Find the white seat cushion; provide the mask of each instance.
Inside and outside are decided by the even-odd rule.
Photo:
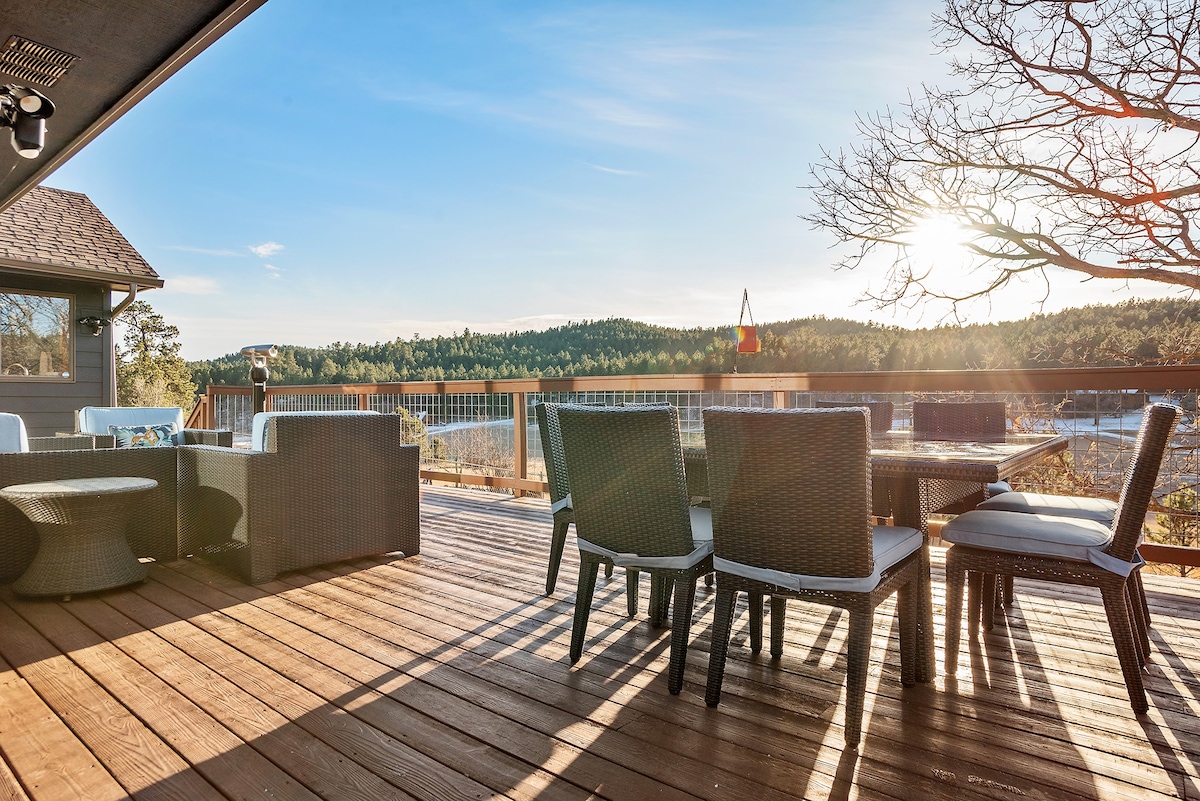
[[[1023,492],[1012,492],[1003,494],[983,502],[976,507],[981,510],[1009,511],[1030,514],[1048,515],[1092,520],[1108,526],[1112,524],[1117,508],[1117,503],[1105,499]]]
[[[0,413],[0,452],[29,452],[29,444],[27,432],[22,419],[19,415],[11,413]]]
[[[712,553],[713,549],[711,510],[707,508],[689,507],[689,515],[691,523],[694,549],[691,553],[684,555],[652,557],[616,552],[590,542],[581,538],[577,538],[579,550],[597,554],[611,559],[616,566],[638,569],[650,569],[654,568],[683,570],[692,567]]]
[[[923,539],[920,532],[911,528],[895,526],[872,526],[874,570],[871,575],[864,577],[829,577],[791,573],[743,564],[720,557],[714,557],[714,569],[788,589],[845,592],[868,592],[878,586],[882,573],[922,547]]]
[[[943,527],[940,538],[951,543],[1012,553],[1051,557],[1094,564],[1112,572],[1127,576],[1133,568],[1143,563],[1119,560],[1105,552],[1112,540],[1113,533],[1108,526],[1092,520],[1015,512],[977,509],[956,517]]]
[[[992,482],[987,484],[987,494],[989,498],[1000,494],[1012,492],[1012,487],[1008,482],[1002,481]]]
[[[267,424],[270,418],[288,416],[288,417],[322,415],[358,415],[379,414],[375,411],[361,410],[340,410],[336,411],[285,411],[256,413],[253,418],[250,451],[267,451]]]

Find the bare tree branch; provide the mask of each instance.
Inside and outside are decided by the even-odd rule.
[[[1022,275],[1047,276],[1047,269],[1066,270],[1092,278],[1148,280],[1200,290],[1200,247],[1194,229],[1200,209],[1200,165],[1193,164],[1200,138],[1200,0],[950,0],[936,21],[938,45],[947,52],[966,54],[952,59],[950,68],[962,87],[949,91],[926,85],[900,109],[858,119],[858,141],[847,150],[826,152],[812,170],[816,211],[804,218],[854,247],[838,264],[852,269],[883,250],[892,258],[886,286],[866,296],[883,307],[937,300],[951,304],[986,296]],[[913,264],[913,233],[932,216],[955,219],[967,233],[977,282],[965,289],[942,270]]]

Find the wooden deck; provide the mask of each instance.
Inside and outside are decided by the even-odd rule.
[[[0,798],[65,799],[153,798],[204,799],[690,799],[907,798],[931,799],[1200,798],[1200,584],[1151,576],[1146,583],[1155,622],[1148,716],[1132,715],[1097,596],[1018,582],[1019,601],[1005,628],[964,650],[957,679],[939,675],[935,686],[904,689],[899,684],[897,631],[890,604],[879,613],[861,748],[857,753],[842,750],[845,620],[826,609],[792,604],[785,657],[778,663],[748,650],[745,614],[736,622],[722,706],[710,711],[702,701],[714,594],[700,588],[684,693],[672,698],[666,691],[667,632],[624,617],[623,575],[601,582],[583,659],[572,669],[567,659],[576,562],[569,548],[555,597],[542,597],[550,523],[546,502],[467,490],[425,489],[422,556],[404,560],[373,559],[290,575],[271,585],[250,588],[194,559],[153,568],[145,584],[62,603],[22,601],[0,590]],[[943,622],[940,552],[935,550],[935,620]]]

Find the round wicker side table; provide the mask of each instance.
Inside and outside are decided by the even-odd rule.
[[[21,595],[62,596],[68,601],[72,594],[113,588],[143,580],[147,570],[133,554],[126,539],[125,528],[137,494],[156,488],[157,480],[133,477],[105,477],[54,481],[14,485],[0,489],[0,497],[14,504],[28,517],[37,529],[40,540],[39,550],[24,574],[14,583],[13,590]]]

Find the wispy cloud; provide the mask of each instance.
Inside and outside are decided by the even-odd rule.
[[[274,241],[269,241],[259,245],[247,246],[250,251],[261,258],[269,258],[284,249],[284,246]]]
[[[190,295],[208,295],[217,294],[221,291],[219,284],[211,278],[200,276],[189,276],[185,275],[166,279],[164,286],[164,290]]]
[[[637,171],[607,167],[600,165],[585,162],[586,165],[596,170],[607,173],[619,175],[639,176],[639,175],[643,174]]]
[[[270,264],[263,265],[268,272],[269,277],[276,280],[280,279],[283,271],[283,268]]]
[[[222,257],[244,257],[244,254],[233,250],[225,249],[212,249],[189,246],[176,245],[161,246],[161,249],[188,252],[201,254]]]

